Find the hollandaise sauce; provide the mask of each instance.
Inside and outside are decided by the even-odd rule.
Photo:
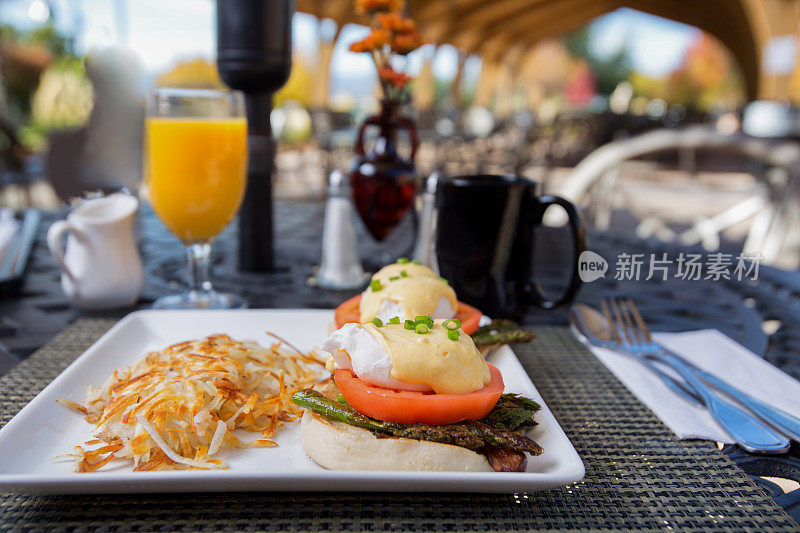
[[[433,315],[442,297],[449,302],[452,309],[456,309],[457,303],[455,292],[446,282],[434,277],[410,277],[393,280],[381,285],[379,290],[368,288],[362,295],[359,309],[361,322],[367,322],[379,314],[382,302],[388,299],[401,305],[410,317],[421,315]]]
[[[489,368],[482,354],[476,347],[470,336],[462,333],[456,337],[441,324],[446,321],[438,320],[424,333],[406,329],[403,325],[389,324],[378,327],[370,322],[362,326],[383,345],[392,362],[391,375],[398,380],[410,383],[423,383],[431,387],[434,392],[444,394],[465,394],[482,388],[490,382],[491,376]]]
[[[410,277],[413,278],[425,277],[430,278],[438,278],[433,270],[425,265],[410,262],[404,263],[396,263],[387,265],[373,275],[372,279],[381,281],[384,285],[395,279]]]

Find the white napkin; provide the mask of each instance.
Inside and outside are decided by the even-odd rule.
[[[19,223],[16,219],[12,210],[4,208],[0,208],[0,259],[4,256],[7,248],[13,240],[19,228]]]
[[[800,383],[717,330],[700,330],[680,333],[653,333],[655,340],[698,366],[753,396],[800,418]],[[592,347],[592,351],[618,379],[668,427],[681,439],[702,439],[733,444],[733,439],[713,418],[704,408],[695,406],[669,389],[660,378],[634,359],[606,349]]]

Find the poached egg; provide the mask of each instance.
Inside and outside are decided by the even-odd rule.
[[[450,338],[442,320],[436,320],[427,333],[420,333],[405,328],[403,324],[386,324],[379,327],[371,323],[361,324],[349,323],[333,333],[323,342],[322,347],[330,356],[326,366],[331,373],[338,369],[349,369],[360,379],[370,384],[393,389],[424,392],[429,391],[444,394],[465,394],[485,387],[491,379],[489,367],[469,335],[460,332],[456,341]]]
[[[450,319],[456,315],[457,301],[455,292],[446,281],[438,277],[431,269],[426,266],[410,262],[389,264],[373,275],[371,285],[362,293],[359,306],[360,322],[365,323],[377,317],[385,323],[392,317],[398,317],[402,321],[424,315],[430,316],[435,319]]]

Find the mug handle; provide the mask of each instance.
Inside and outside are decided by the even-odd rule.
[[[77,279],[67,265],[64,258],[64,253],[61,241],[64,234],[71,231],[79,239],[83,239],[83,233],[64,220],[60,220],[53,223],[48,230],[47,235],[47,244],[51,254],[56,260],[63,271],[76,286],[77,284]]]
[[[581,253],[586,250],[586,229],[581,213],[572,203],[561,197],[550,195],[543,195],[536,198],[537,205],[533,222],[534,226],[540,224],[547,208],[553,205],[561,206],[567,213],[573,239],[573,250],[574,254],[572,271],[569,284],[563,295],[558,299],[554,301],[549,298],[539,284],[532,277],[530,281],[529,296],[533,304],[544,309],[552,309],[560,307],[572,301],[582,284],[579,274],[578,260]]]

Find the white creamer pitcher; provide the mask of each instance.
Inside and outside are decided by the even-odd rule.
[[[47,237],[48,247],[62,268],[61,285],[64,292],[76,306],[86,310],[114,309],[133,305],[137,300],[143,284],[143,269],[134,238],[133,223],[139,200],[128,194],[116,193],[108,196],[84,201],[68,215],[65,221],[57,221],[49,229]],[[62,237],[67,232],[66,253],[62,248]]]

